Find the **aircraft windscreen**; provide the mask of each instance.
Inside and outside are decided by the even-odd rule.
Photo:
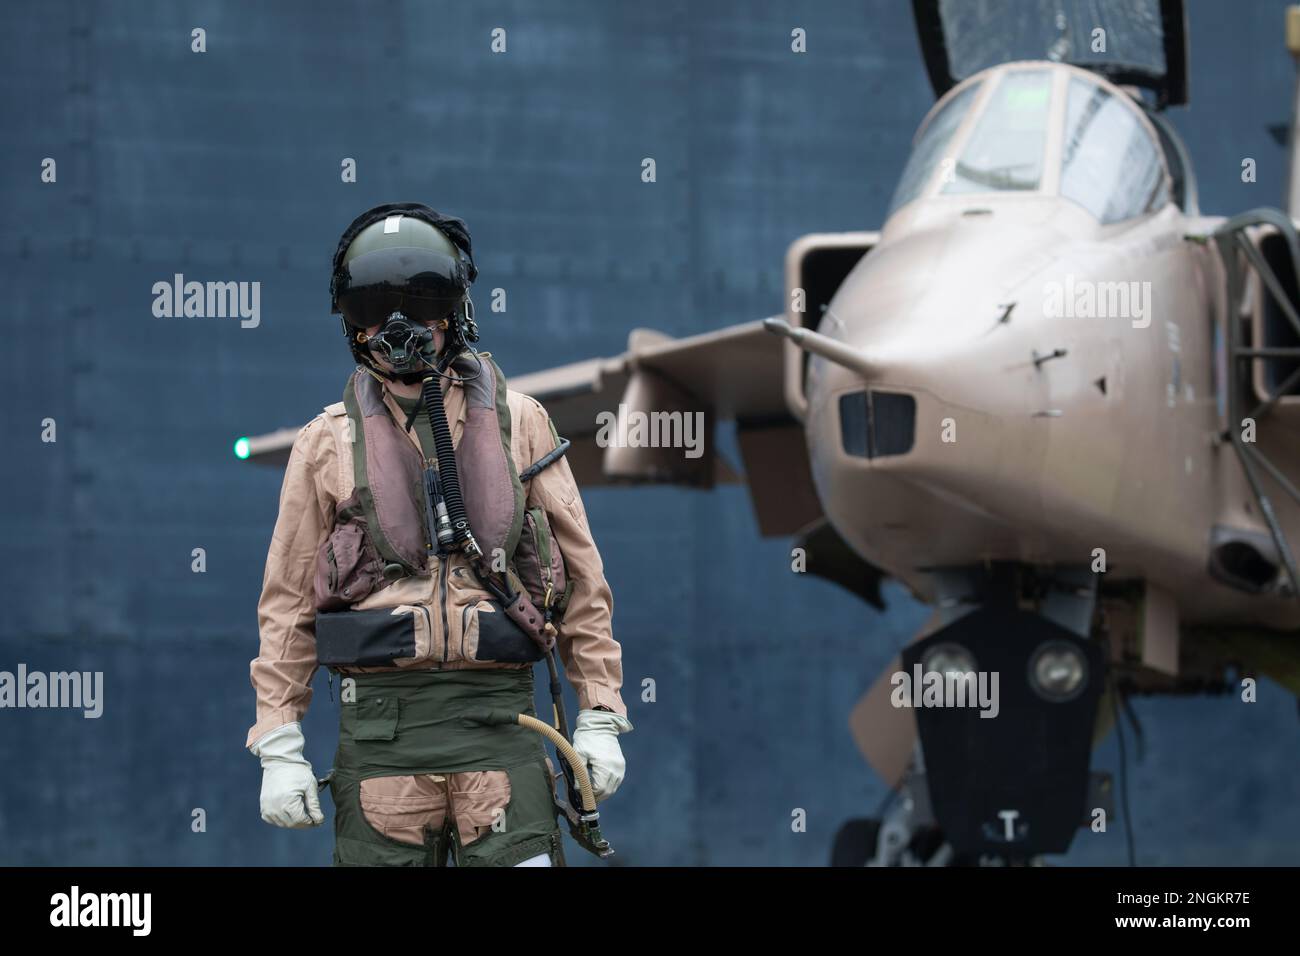
[[[916,198],[929,180],[954,133],[969,110],[982,83],[976,80],[969,86],[955,93],[924,128],[917,139],[894,194],[889,209],[889,214]]]
[[[1104,224],[1125,220],[1155,208],[1168,201],[1160,146],[1138,120],[1133,109],[1106,89],[1090,81],[1071,78],[1067,103],[1065,137],[1062,156],[1061,195],[1078,203]]]
[[[1032,69],[1007,72],[1001,79],[960,156],[945,181],[942,192],[946,194],[1003,191],[1030,191],[1038,189],[1042,173],[1051,98],[1052,78],[1047,70]]]
[[[940,0],[939,8],[951,75],[958,81],[988,67],[1010,61],[1047,59],[1101,70],[1118,69],[1138,70],[1162,77],[1166,71],[1163,30],[1158,0]]]

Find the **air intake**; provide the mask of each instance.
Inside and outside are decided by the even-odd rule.
[[[910,394],[871,390],[866,390],[841,396],[839,403],[842,445],[846,454],[866,458],[878,458],[906,454],[914,446],[916,409],[915,399]]]

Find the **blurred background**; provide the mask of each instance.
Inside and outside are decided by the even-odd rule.
[[[103,671],[104,716],[89,721],[77,710],[0,710],[0,864],[328,865],[331,830],[279,831],[258,818],[259,765],[242,747],[254,714],[247,662],[257,654],[256,605],[282,474],[235,459],[235,438],[302,424],[339,397],[352,363],[328,300],[329,261],[343,226],[379,201],[417,200],[467,220],[481,273],[475,289],[484,341],[508,376],[624,349],[629,330],[641,326],[680,336],[780,312],[784,249],[802,233],[878,228],[918,124],[932,103],[908,4],[897,0],[600,2],[69,2],[9,3],[1,43],[0,253],[7,296],[2,470],[5,594],[0,615],[0,670]],[[791,575],[788,540],[760,539],[743,485],[706,492],[671,488],[591,489],[583,495],[611,585],[633,734],[623,738],[629,776],[601,817],[622,865],[823,865],[843,820],[873,814],[886,790],[861,759],[846,727],[850,706],[926,615],[895,585],[882,615],[830,583]],[[1264,681],[1254,707],[1226,698],[1136,699],[1146,745],[1128,758],[1136,857],[1141,864],[1293,864],[1300,860],[1300,727],[1294,698]],[[1219,215],[1283,201],[1284,149],[1271,128],[1285,126],[1295,73],[1282,39],[1284,0],[1188,3],[1191,107],[1170,111],[1199,173],[1202,210]],[[260,323],[246,329],[234,318],[154,318],[152,285],[178,273],[188,280],[261,282]],[[305,727],[308,757],[323,775],[335,750],[337,709],[321,672]],[[1120,825],[1101,835],[1081,831],[1064,863],[1120,866],[1127,859]],[[489,289],[507,289],[508,312],[488,311]],[[1093,766],[1117,768],[1113,735]],[[789,52],[794,27],[807,30],[807,54]],[[642,158],[656,159],[657,183],[641,183]],[[491,30],[506,30],[507,53],[491,53]],[[45,157],[57,160],[57,182],[40,181]],[[1257,160],[1257,182],[1240,181],[1245,157]],[[41,442],[42,420],[55,419],[57,442]],[[206,30],[206,53],[191,52],[193,29]],[[341,182],[343,159],[356,160],[356,183]],[[792,832],[794,809],[807,811],[807,832]],[[206,811],[206,832],[191,832],[194,808]],[[206,572],[192,571],[193,549],[205,549]],[[655,702],[640,700],[644,679],[655,680]],[[726,426],[720,448],[739,464]],[[591,860],[569,843],[572,864]]]

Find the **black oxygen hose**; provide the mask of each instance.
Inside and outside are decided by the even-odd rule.
[[[433,434],[438,464],[439,483],[452,527],[455,542],[459,544],[469,536],[469,527],[459,481],[452,437],[444,407],[444,399],[438,376],[430,375],[422,381],[422,397]]]

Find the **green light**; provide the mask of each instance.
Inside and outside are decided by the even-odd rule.
[[[237,458],[243,460],[248,458],[251,450],[248,437],[241,437],[234,443],[234,453]]]

